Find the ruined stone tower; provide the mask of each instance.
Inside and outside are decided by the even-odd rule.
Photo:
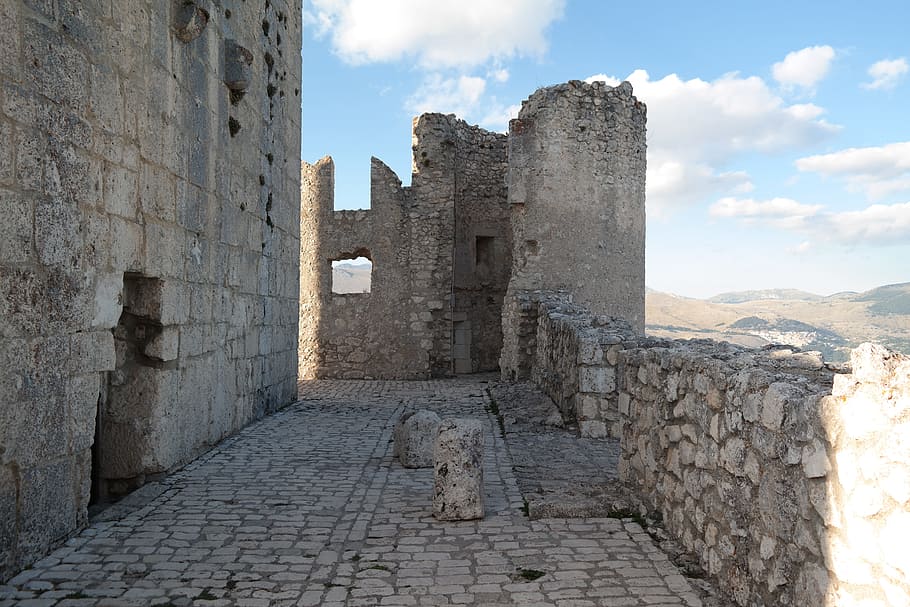
[[[513,265],[503,312],[503,342],[501,366],[504,377],[526,377],[530,368],[537,322],[535,301],[540,291],[565,291],[572,300],[597,314],[624,318],[638,333],[644,333],[645,283],[645,237],[646,107],[634,97],[627,81],[618,86],[574,81],[536,91],[523,105],[518,118],[510,123],[508,192],[513,236]]]
[[[222,1],[150,0],[104,2],[3,0],[0,4],[0,398],[0,581],[85,524],[89,501],[129,489],[188,460],[252,420],[291,401],[296,395],[296,333],[298,288],[301,4],[299,0]]]
[[[427,114],[414,121],[413,185],[404,188],[395,173],[375,158],[372,164],[371,211],[333,211],[333,165],[328,157],[313,165],[303,163],[301,232],[314,235],[312,240],[304,239],[301,254],[300,377],[418,378],[499,369],[509,376],[525,376],[528,372],[537,307],[526,304],[540,291],[564,290],[597,313],[622,317],[640,332],[644,325],[644,239],[645,107],[634,98],[629,83],[616,87],[575,81],[537,91],[526,101],[508,136],[487,132],[450,116]],[[373,260],[373,290],[367,294],[336,294],[331,291],[331,261],[362,255]]]
[[[511,248],[506,191],[506,136],[470,126],[450,115],[426,114],[414,121],[412,186],[402,187],[400,179],[384,164],[374,157],[371,168],[371,210],[333,211],[333,166],[330,157],[302,167],[301,233],[311,234],[313,239],[304,238],[301,250],[300,377],[381,378],[422,379],[459,372],[487,371],[497,369],[500,337],[500,311],[509,273]],[[332,294],[332,261],[364,256],[373,261],[371,293]]]

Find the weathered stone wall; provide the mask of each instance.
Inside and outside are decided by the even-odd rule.
[[[830,392],[831,376],[816,359],[804,369],[789,367],[789,356],[778,360],[722,344],[668,343],[621,352],[620,407],[623,424],[620,475],[634,486],[650,508],[662,513],[667,528],[685,547],[699,555],[703,567],[739,605],[823,605],[827,584],[819,581],[824,568],[823,546],[826,542],[826,528],[816,506],[825,503],[828,444],[819,417],[821,397]]]
[[[305,234],[301,251],[300,372],[302,377],[379,378],[423,378],[452,374],[456,322],[469,321],[477,332],[467,372],[486,368],[498,358],[499,333],[486,334],[483,329],[499,325],[502,293],[507,279],[501,268],[491,269],[482,300],[475,297],[473,275],[475,236],[496,233],[497,246],[508,272],[508,242],[503,221],[505,214],[505,137],[470,126],[452,116],[425,114],[415,121],[412,185],[404,188],[392,170],[375,158],[371,168],[371,209],[367,211],[333,211],[333,169],[330,158],[313,165],[303,164],[301,233]],[[331,289],[331,261],[364,255],[373,261],[371,292],[364,294],[332,294]]]
[[[673,341],[638,337],[625,323],[596,315],[569,303],[566,293],[537,293],[537,327],[530,375],[589,436],[619,430],[622,447],[620,474],[651,511],[660,513],[669,532],[699,557],[703,567],[738,605],[855,605],[866,599],[877,605],[906,605],[910,596],[910,442],[910,359],[867,344],[853,352],[852,373],[834,373],[817,354],[784,349],[757,351],[709,341]]]
[[[502,304],[511,271],[512,240],[506,182],[507,166],[507,139],[505,135],[470,127],[458,121],[456,182],[454,276],[454,343],[453,360],[455,373],[466,373],[498,370],[502,338]]]
[[[0,579],[7,577],[85,523],[88,500],[138,485],[148,475],[167,471],[255,418],[294,399],[298,283],[301,5],[297,0],[194,2],[102,2],[1,0],[0,5],[0,259]]]
[[[628,82],[616,87],[575,81],[539,90],[524,102],[518,118],[510,123],[508,194],[513,234],[513,264],[506,300],[519,296],[525,291],[563,289],[571,292],[575,301],[596,313],[624,318],[640,333],[644,326],[644,265],[646,145],[645,140],[646,108],[633,95]],[[519,319],[506,315],[502,318],[504,346],[500,365],[505,376],[520,376],[519,340],[511,334],[518,330]]]
[[[530,375],[531,379],[547,393],[559,407],[564,419],[577,422],[580,435],[588,438],[621,437],[618,408],[617,371],[619,353],[623,348],[637,345],[637,334],[624,320],[595,315],[583,308],[569,302],[566,294],[555,293],[541,298],[538,308],[538,323],[535,344],[535,358]]]

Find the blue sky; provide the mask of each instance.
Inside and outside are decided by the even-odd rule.
[[[910,281],[910,77],[910,3],[905,1],[701,1],[615,2],[588,0],[304,0],[303,158],[310,162],[331,154],[336,165],[336,208],[369,208],[369,157],[379,157],[410,183],[411,118],[424,111],[452,112],[471,123],[502,132],[522,101],[538,88],[574,79],[630,80],[638,98],[648,104],[647,284],[655,289],[698,298],[743,289],[796,288],[824,294]]]

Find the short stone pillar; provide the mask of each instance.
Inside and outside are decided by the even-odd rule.
[[[483,426],[480,420],[461,418],[443,420],[440,424],[434,451],[435,468],[433,510],[434,517],[438,520],[445,521],[468,520],[482,518],[484,513],[483,458]]]
[[[394,433],[394,452],[404,467],[409,468],[423,468],[433,466],[433,459],[434,445],[441,419],[435,412],[423,409],[404,413],[397,423]]]

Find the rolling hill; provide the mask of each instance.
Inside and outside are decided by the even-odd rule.
[[[750,291],[727,293],[705,300],[681,297],[649,289],[646,298],[647,332],[653,336],[679,338],[709,338],[727,341],[749,347],[758,347],[774,343],[792,345],[805,350],[820,350],[828,361],[839,362],[847,360],[851,349],[866,341],[872,341],[901,352],[910,352],[910,282],[884,286],[862,293],[840,293],[826,297],[791,289]]]

